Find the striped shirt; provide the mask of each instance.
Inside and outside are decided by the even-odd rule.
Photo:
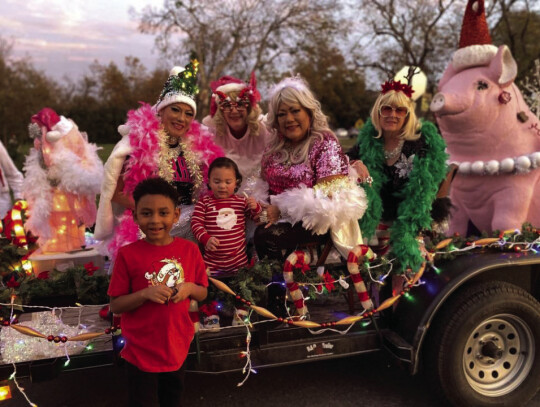
[[[212,196],[207,196],[199,200],[195,206],[191,223],[193,234],[200,243],[205,247],[211,237],[215,237],[220,241],[217,249],[212,251],[206,250],[203,256],[206,266],[211,272],[220,271],[231,272],[247,264],[246,247],[246,234],[245,230],[246,216],[253,219],[261,213],[262,209],[260,205],[253,211],[248,208],[247,198],[233,195],[225,199],[217,199]]]

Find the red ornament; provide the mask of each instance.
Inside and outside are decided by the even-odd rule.
[[[400,91],[404,93],[407,97],[411,98],[414,91],[410,85],[403,83],[403,84],[399,81],[395,81],[391,80],[385,82],[381,85],[382,91],[381,93],[384,94],[392,90],[398,92]]]
[[[16,288],[20,286],[20,284],[17,280],[16,282],[15,276],[12,275],[10,280],[6,283],[7,286],[11,288]]]
[[[47,338],[48,341],[51,342],[54,340],[54,336],[53,335],[49,335]]]
[[[327,271],[323,274],[323,278],[325,282],[324,285],[328,292],[332,292],[335,288],[335,287],[332,276]]]
[[[87,273],[87,275],[92,276],[93,276],[94,272],[100,268],[96,266],[94,266],[93,262],[89,262],[84,265],[84,267]]]
[[[506,104],[510,102],[511,100],[511,95],[509,92],[505,91],[504,91],[498,96],[498,100],[500,104]]]
[[[39,274],[37,278],[39,279],[46,280],[50,277],[49,276],[50,271],[44,271],[40,273]]]
[[[61,342],[63,343],[67,342],[68,338],[66,336],[62,336],[60,339]]]

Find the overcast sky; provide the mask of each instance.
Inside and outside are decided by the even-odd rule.
[[[137,21],[133,20],[129,13],[130,6],[140,12],[146,5],[162,6],[162,0],[4,0],[0,0],[0,36],[6,39],[13,38],[15,42],[12,56],[19,58],[26,55],[30,56],[35,67],[44,71],[49,76],[59,79],[66,75],[73,79],[80,77],[94,60],[106,64],[113,61],[122,68],[125,55],[138,57],[149,70],[155,68],[158,54],[152,51],[154,47],[154,36],[139,34],[137,30]]]

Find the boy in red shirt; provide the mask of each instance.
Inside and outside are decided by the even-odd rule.
[[[122,314],[121,326],[126,345],[120,354],[127,363],[130,406],[152,406],[157,395],[160,406],[179,406],[183,392],[184,364],[194,333],[194,327],[188,313],[190,298],[201,302],[206,297],[208,282],[202,257],[196,244],[180,238],[172,238],[168,232],[179,219],[180,209],[176,206],[178,195],[176,189],[160,178],[149,178],[138,184],[133,193],[135,204],[134,219],[146,237],[119,249],[108,291],[111,298],[110,308],[113,313]]]

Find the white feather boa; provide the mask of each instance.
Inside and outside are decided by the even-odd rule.
[[[293,223],[302,222],[303,227],[319,235],[327,232],[331,229],[339,229],[353,220],[357,221],[362,217],[367,207],[367,199],[364,190],[356,184],[356,174],[350,174],[349,178],[348,187],[335,191],[329,197],[323,189],[309,188],[303,184],[298,187],[270,197],[271,203],[280,209],[283,219]]]
[[[39,231],[39,237],[42,239],[50,239],[52,235],[48,220],[52,209],[53,195],[52,189],[49,183],[46,170],[40,165],[41,157],[40,152],[33,147],[26,159],[24,167],[25,175],[23,186],[23,193],[26,199],[33,204],[28,208],[29,216],[24,225],[26,230],[30,230],[34,232]],[[32,216],[33,213],[40,215]]]
[[[49,170],[49,177],[60,181],[58,185],[59,188],[73,194],[91,196],[99,193],[101,188],[101,184],[103,177],[103,165],[97,153],[98,147],[94,144],[86,144],[85,159],[82,159],[72,151],[67,149],[63,149],[55,153],[52,157],[52,164]]]

